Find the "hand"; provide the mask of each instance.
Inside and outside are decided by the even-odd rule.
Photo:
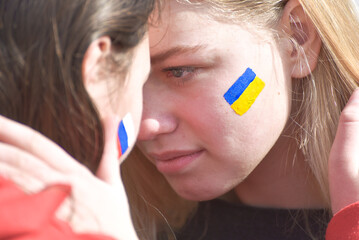
[[[37,192],[49,185],[56,183],[66,183],[72,185],[72,192],[71,199],[67,199],[58,213],[59,218],[69,222],[73,229],[78,232],[97,233],[105,234],[120,239],[137,239],[131,220],[127,198],[119,173],[119,163],[117,158],[116,141],[117,122],[113,120],[105,120],[105,147],[98,173],[99,178],[95,176],[86,168],[75,160],[57,145],[42,135],[28,127],[0,116],[0,174],[12,180],[28,192]]]
[[[332,210],[334,214],[346,206],[355,202],[359,201],[359,90],[356,90],[352,95],[346,106],[341,114],[335,139],[330,153],[329,162],[329,181],[331,200]]]

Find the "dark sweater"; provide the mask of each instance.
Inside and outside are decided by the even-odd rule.
[[[321,209],[307,210],[306,211],[296,210],[277,209],[259,208],[225,202],[221,200],[213,200],[200,203],[196,213],[177,236],[179,240],[273,240],[311,240],[307,225],[310,226],[310,232],[318,239],[323,240],[325,235],[325,230],[330,219],[326,211]]]

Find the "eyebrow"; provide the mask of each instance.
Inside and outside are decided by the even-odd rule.
[[[177,46],[163,51],[151,56],[151,64],[154,65],[171,57],[178,55],[189,53],[193,53],[202,49],[206,48],[206,46],[204,45],[198,45],[194,46]]]

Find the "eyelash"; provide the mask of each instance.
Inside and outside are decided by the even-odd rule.
[[[162,70],[166,75],[167,78],[174,78],[176,82],[176,84],[182,85],[187,81],[194,77],[196,74],[197,67],[185,66],[179,66],[177,67],[172,67],[166,68]],[[184,77],[183,74],[187,72],[187,73]]]

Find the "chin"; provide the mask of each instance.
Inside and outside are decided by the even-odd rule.
[[[185,188],[181,187],[183,188],[174,188],[174,189],[178,195],[187,200],[194,201],[206,201],[214,199],[219,197],[223,195],[226,192],[221,189],[221,191],[217,191],[213,189],[197,188]]]

